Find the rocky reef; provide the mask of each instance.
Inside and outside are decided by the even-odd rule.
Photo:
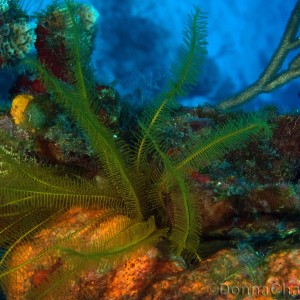
[[[197,67],[205,52],[205,28],[199,9],[191,16],[192,24],[186,34],[182,62],[178,80],[172,78],[168,84],[169,89],[158,96],[154,106],[142,111],[143,107],[135,107],[122,99],[115,88],[95,80],[89,66],[99,14],[92,6],[69,1],[59,4],[52,4],[36,15],[36,27],[17,3],[0,1],[0,67],[4,69],[22,63],[25,67],[10,89],[10,106],[0,109],[0,251],[0,283],[7,299],[145,299],[296,299],[300,297],[299,244],[300,230],[300,116],[298,112],[281,115],[274,106],[263,107],[256,114],[238,110],[224,110],[223,104],[216,107],[207,105],[190,108],[168,103],[185,93],[194,80],[194,66],[185,56],[195,58]],[[224,101],[225,106],[250,100],[245,95]],[[297,4],[291,19],[300,18],[300,4]],[[298,72],[298,60],[294,59],[290,72]],[[36,61],[27,58],[34,46]],[[202,42],[198,44],[193,40],[197,37]]]

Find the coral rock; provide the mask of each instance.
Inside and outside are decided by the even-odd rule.
[[[36,40],[36,36],[34,32],[35,24],[33,23],[27,22],[21,19],[20,20],[10,24],[3,25],[0,29],[0,55],[4,61],[9,61],[21,59],[25,57],[33,48],[35,40]]]

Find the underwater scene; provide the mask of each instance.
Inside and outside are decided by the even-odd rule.
[[[300,299],[300,0],[202,0],[144,0],[71,1],[0,0],[0,300],[7,300],[105,300],[200,299],[207,300],[240,299],[247,300]]]

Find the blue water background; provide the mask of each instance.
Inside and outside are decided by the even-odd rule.
[[[208,53],[198,85],[187,98],[182,101],[187,105],[197,105],[205,102],[216,103],[254,82],[267,64],[278,44],[296,0],[211,0],[207,1],[183,0],[164,0],[162,1],[121,1],[111,1],[94,4],[101,13],[100,33],[94,58],[99,78],[109,78],[116,80],[118,89],[124,93],[133,91],[141,87],[145,98],[149,98],[158,91],[165,77],[166,72],[175,59],[177,48],[182,38],[182,31],[188,14],[194,5],[198,5],[207,14],[208,28]],[[252,109],[260,106],[261,102],[274,103],[283,111],[299,108],[299,79],[283,87],[268,95],[261,95],[246,107]]]
[[[159,1],[151,0],[146,1],[136,0],[112,0],[98,1],[87,1],[95,6],[101,15],[95,50],[93,56],[93,63],[96,69],[97,77],[101,82],[114,85],[122,95],[126,95],[132,101],[149,101],[160,89],[165,81],[168,68],[174,61],[178,47],[181,43],[182,31],[188,14],[192,9],[194,4],[200,6],[207,15],[208,19],[208,54],[197,87],[192,91],[190,96],[181,101],[188,106],[201,104],[205,102],[216,103],[233,94],[255,81],[268,62],[279,42],[290,14],[297,0],[205,0],[201,1],[189,0],[163,0]],[[263,103],[276,103],[282,111],[286,111],[299,108],[299,80],[296,80],[268,95],[261,95],[246,107],[253,109]],[[9,85],[6,81],[13,80],[12,72],[1,71],[0,84],[2,99],[6,96],[5,91]],[[31,1],[30,11],[36,10]],[[43,5],[47,4],[46,0]]]

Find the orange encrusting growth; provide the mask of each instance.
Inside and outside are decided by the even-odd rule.
[[[105,239],[108,231],[117,229],[128,217],[120,215],[115,215],[108,219],[104,220],[101,224],[90,221],[95,220],[108,212],[105,210],[85,210],[79,207],[73,207],[59,217],[50,225],[36,234],[31,242],[24,243],[16,248],[11,257],[8,263],[9,268],[18,266],[36,257],[38,258],[26,264],[19,270],[8,275],[6,280],[5,289],[8,300],[26,299],[26,295],[33,287],[37,287],[48,281],[48,277],[57,271],[68,270],[68,266],[64,261],[60,259],[60,253],[58,249],[45,254],[41,255],[46,249],[54,244],[59,240],[83,228],[76,236],[77,240],[86,245],[90,245],[94,241],[100,236]]]

